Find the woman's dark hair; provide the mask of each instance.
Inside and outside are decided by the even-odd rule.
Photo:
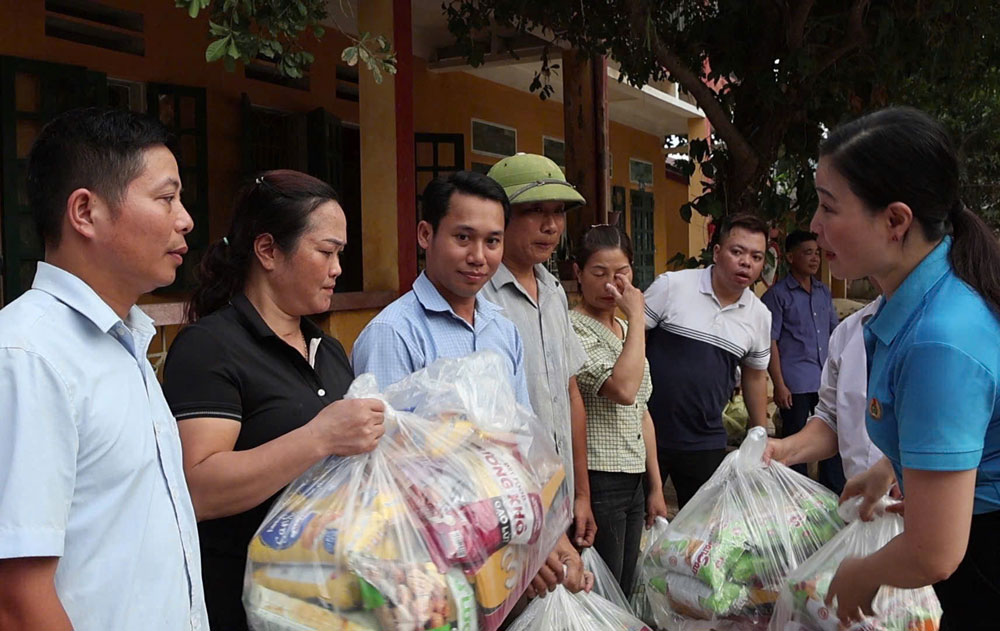
[[[820,146],[820,156],[828,158],[835,169],[846,178],[853,193],[863,201],[871,212],[878,212],[894,202],[902,202],[909,206],[928,240],[934,241],[953,233],[950,261],[956,275],[980,293],[996,312],[1000,313],[1000,244],[985,223],[962,203],[959,196],[959,164],[952,141],[942,125],[924,112],[909,107],[895,107],[877,111],[836,128]]]
[[[436,232],[441,221],[449,209],[452,196],[456,193],[460,193],[498,202],[503,207],[504,224],[506,225],[510,217],[510,203],[504,190],[495,180],[481,173],[469,171],[458,171],[446,177],[439,177],[429,182],[421,196],[421,217],[431,225],[432,229]]]
[[[310,214],[325,202],[340,200],[333,188],[326,183],[312,176],[292,170],[273,170],[261,174],[239,191],[235,200],[231,225],[227,237],[211,244],[205,253],[197,270],[197,285],[188,305],[188,318],[191,322],[208,315],[228,304],[232,297],[243,289],[254,255],[254,242],[261,234],[270,234],[281,251],[291,254],[306,229]]]
[[[612,249],[621,249],[631,266],[633,260],[633,247],[630,237],[622,230],[618,226],[606,224],[591,226],[581,237],[574,253],[574,260],[581,269],[586,266],[592,256],[601,250]]]

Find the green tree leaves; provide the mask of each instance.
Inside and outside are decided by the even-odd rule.
[[[303,48],[302,40],[307,32],[319,40],[326,33],[320,22],[328,17],[327,0],[213,0],[174,0],[177,8],[186,8],[190,17],[196,20],[202,10],[210,10],[209,35],[212,39],[205,51],[206,62],[223,61],[228,70],[234,70],[236,61],[249,63],[260,57],[275,64],[280,73],[293,78],[302,77],[314,60],[314,55]],[[344,50],[342,58],[352,66],[361,58],[380,84],[384,75],[396,73],[396,57],[390,42],[384,36],[365,33],[359,38],[348,35],[353,44]]]

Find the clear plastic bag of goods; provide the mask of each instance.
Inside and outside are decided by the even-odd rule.
[[[581,592],[573,594],[560,585],[545,597],[532,600],[521,614],[509,627],[507,631],[651,631],[650,627],[636,617],[629,611],[614,604],[605,598],[593,592]]]
[[[581,557],[584,570],[593,573],[594,581],[591,593],[599,595],[621,609],[630,610],[630,606],[618,581],[608,566],[594,548],[588,547],[581,552]]]
[[[639,571],[656,625],[675,631],[753,631],[767,629],[784,577],[812,555],[844,526],[837,512],[838,498],[824,487],[777,462],[765,465],[762,459],[767,439],[764,428],[753,428],[739,449],[729,454],[717,470],[652,543]]]
[[[904,519],[896,514],[885,511],[894,501],[886,497],[877,504],[873,520],[866,522],[857,517],[862,498],[853,498],[840,506],[840,515],[849,524],[811,557],[788,575],[785,579],[770,627],[771,631],[838,631],[843,628],[852,631],[937,631],[942,611],[934,590],[931,586],[915,589],[906,589],[884,586],[879,590],[873,602],[874,617],[869,617],[852,625],[841,627],[834,607],[827,607],[824,603],[832,579],[841,562],[846,558],[867,556],[875,552],[903,531]]]
[[[325,459],[298,478],[275,503],[249,545],[243,600],[251,629],[258,631],[295,631],[314,628],[353,631],[496,631],[571,521],[572,514],[562,465],[549,430],[528,410],[517,404],[501,358],[489,351],[462,358],[441,360],[378,393],[373,375],[362,375],[351,385],[347,398],[378,398],[386,402],[385,433],[372,453]]]
[[[668,519],[658,516],[651,527],[643,530],[640,545],[640,552],[637,562],[634,583],[630,599],[630,607],[634,614],[649,625],[655,626],[655,620],[647,591],[647,583],[643,576],[642,568],[651,562],[650,557],[653,551],[653,545],[661,539],[669,525]],[[661,575],[662,571],[654,569],[653,575]]]

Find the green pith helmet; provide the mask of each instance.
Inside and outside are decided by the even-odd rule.
[[[584,197],[568,182],[559,166],[552,160],[542,155],[522,153],[518,153],[493,165],[487,175],[503,187],[511,204],[516,204],[551,201],[561,201],[566,203],[567,208],[573,207],[586,203]]]

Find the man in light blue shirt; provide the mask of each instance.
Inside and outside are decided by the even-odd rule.
[[[155,331],[152,321],[134,304],[140,295],[171,283],[186,251],[185,236],[194,225],[180,201],[181,186],[176,160],[166,145],[169,134],[158,122],[127,111],[95,108],[68,112],[45,126],[32,149],[28,167],[28,195],[45,248],[45,262],[39,263],[32,289],[0,311],[0,586],[0,626],[4,631],[45,629],[51,631],[207,630],[195,518],[183,473],[181,449],[175,423],[145,353]]]
[[[477,295],[494,273],[502,260],[504,227],[509,208],[503,190],[485,175],[469,172],[459,172],[447,180],[433,180],[422,195],[423,220],[418,226],[418,241],[426,254],[426,268],[415,281],[412,290],[388,306],[365,327],[353,346],[352,360],[356,374],[373,373],[382,389],[441,358],[465,356],[479,350],[492,349],[505,359],[518,402],[531,409],[525,377],[521,339],[514,324],[502,315],[499,307]],[[502,196],[502,201],[489,196]]]
[[[511,211],[508,198],[498,183],[483,174],[461,171],[445,179],[432,180],[422,194],[422,219],[417,228],[418,243],[426,252],[426,269],[416,280],[412,290],[388,306],[365,327],[353,346],[352,359],[356,375],[373,373],[382,389],[443,357],[462,357],[476,351],[488,349],[499,353],[505,360],[518,402],[531,409],[526,382],[521,338],[514,324],[500,313],[501,308],[481,297],[480,291],[500,266],[503,254],[503,232]],[[561,583],[575,593],[592,577],[585,577],[579,555],[564,535],[528,589],[528,593],[541,593]]]

